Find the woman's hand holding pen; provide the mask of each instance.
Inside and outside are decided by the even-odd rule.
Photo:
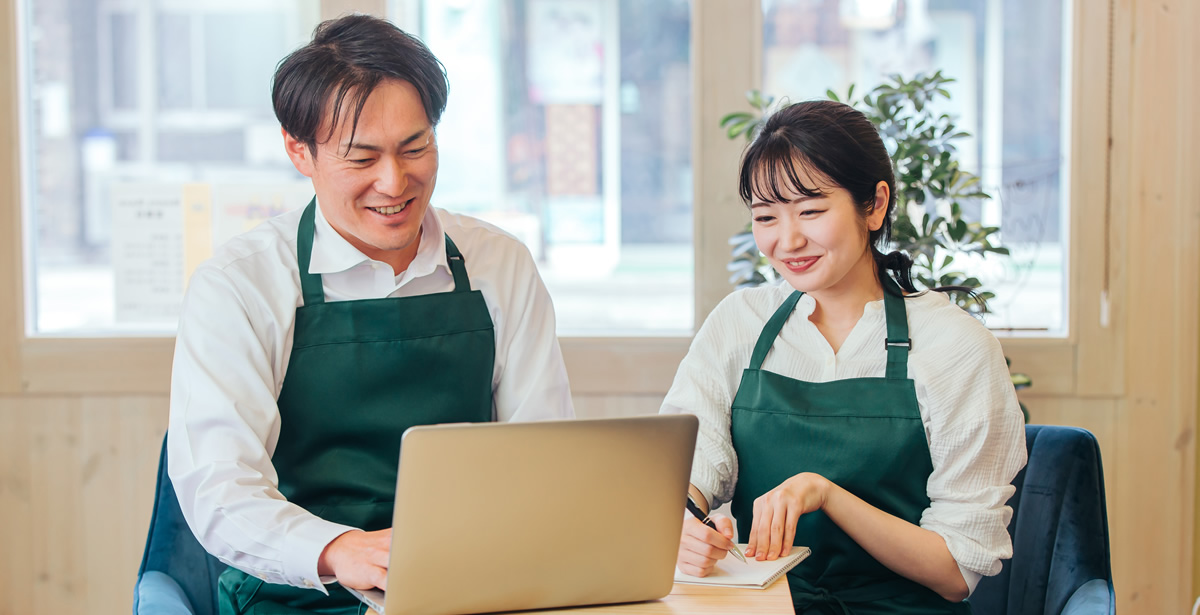
[[[798,520],[801,515],[819,510],[825,505],[832,482],[819,475],[812,473],[801,473],[790,478],[775,488],[756,499],[753,506],[754,516],[747,542],[746,556],[760,560],[773,560],[788,554],[792,545]]]
[[[723,559],[735,546],[732,540],[734,533],[732,520],[724,515],[715,514],[708,518],[716,525],[717,530],[712,529],[690,514],[685,513],[677,564],[680,571],[686,574],[698,577],[704,577],[711,573],[717,561]]]

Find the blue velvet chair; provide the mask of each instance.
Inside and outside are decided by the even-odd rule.
[[[976,615],[1113,615],[1115,610],[1102,465],[1098,443],[1089,431],[1073,427],[1027,425],[1028,465],[1015,479],[1016,492],[1009,503],[1015,513],[1008,527],[1014,543],[1014,557],[997,576],[982,579],[969,601]]]
[[[184,519],[172,484],[167,472],[167,451],[165,437],[159,463],[155,501],[144,553],[135,588],[133,611],[135,615],[217,615],[217,580],[226,565],[207,553],[196,539]]]

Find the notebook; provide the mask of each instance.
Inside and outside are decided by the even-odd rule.
[[[387,591],[353,592],[378,612],[387,615],[473,613],[643,601],[665,597],[671,590],[698,423],[696,416],[680,414],[613,419],[442,425],[411,428],[403,435],[397,483]]]
[[[793,547],[789,555],[770,561],[758,561],[753,558],[748,558],[746,563],[742,563],[734,557],[728,556],[718,561],[712,573],[705,577],[697,577],[685,574],[676,570],[674,580],[678,583],[696,584],[729,587],[764,589],[786,573],[810,555],[811,551],[808,547]],[[737,545],[744,551],[747,545]]]

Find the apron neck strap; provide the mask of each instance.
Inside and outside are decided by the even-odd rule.
[[[321,274],[309,273],[313,243],[315,234],[315,214],[316,202],[314,197],[301,216],[297,240],[297,257],[304,305],[312,305],[324,303],[324,294]],[[470,284],[461,252],[447,234],[444,234],[446,246],[447,262],[455,280],[455,288],[453,292],[470,292]]]
[[[903,292],[894,280],[888,275],[881,273],[880,277],[884,293],[884,306],[887,331],[886,343],[887,357],[886,378],[890,380],[907,380],[907,361],[911,345]],[[779,307],[765,325],[758,339],[752,354],[749,369],[756,370],[760,369],[765,359],[784,323],[794,310],[795,306],[804,293],[794,290]]]
[[[886,378],[890,380],[907,380],[907,362],[912,343],[909,333],[904,295],[898,284],[887,273],[879,272],[884,294],[884,305],[887,333],[885,342],[887,354]]]
[[[324,295],[321,275],[309,273],[312,249],[315,232],[315,219],[316,201],[314,197],[302,214],[299,226],[297,240],[297,254],[304,305],[311,305],[324,303]]]
[[[455,282],[455,288],[453,292],[468,292],[471,290],[463,256],[448,234],[444,233],[446,248],[447,262],[453,274]]]
[[[756,370],[760,369],[765,358],[783,325],[804,293],[800,291],[793,291],[772,316],[762,330],[753,352],[749,369]]]

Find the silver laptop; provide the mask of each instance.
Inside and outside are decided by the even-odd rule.
[[[403,435],[397,486],[387,591],[352,592],[379,613],[389,615],[463,614],[654,600],[671,591],[698,423],[693,415],[664,415],[616,419],[444,425],[411,428]]]

